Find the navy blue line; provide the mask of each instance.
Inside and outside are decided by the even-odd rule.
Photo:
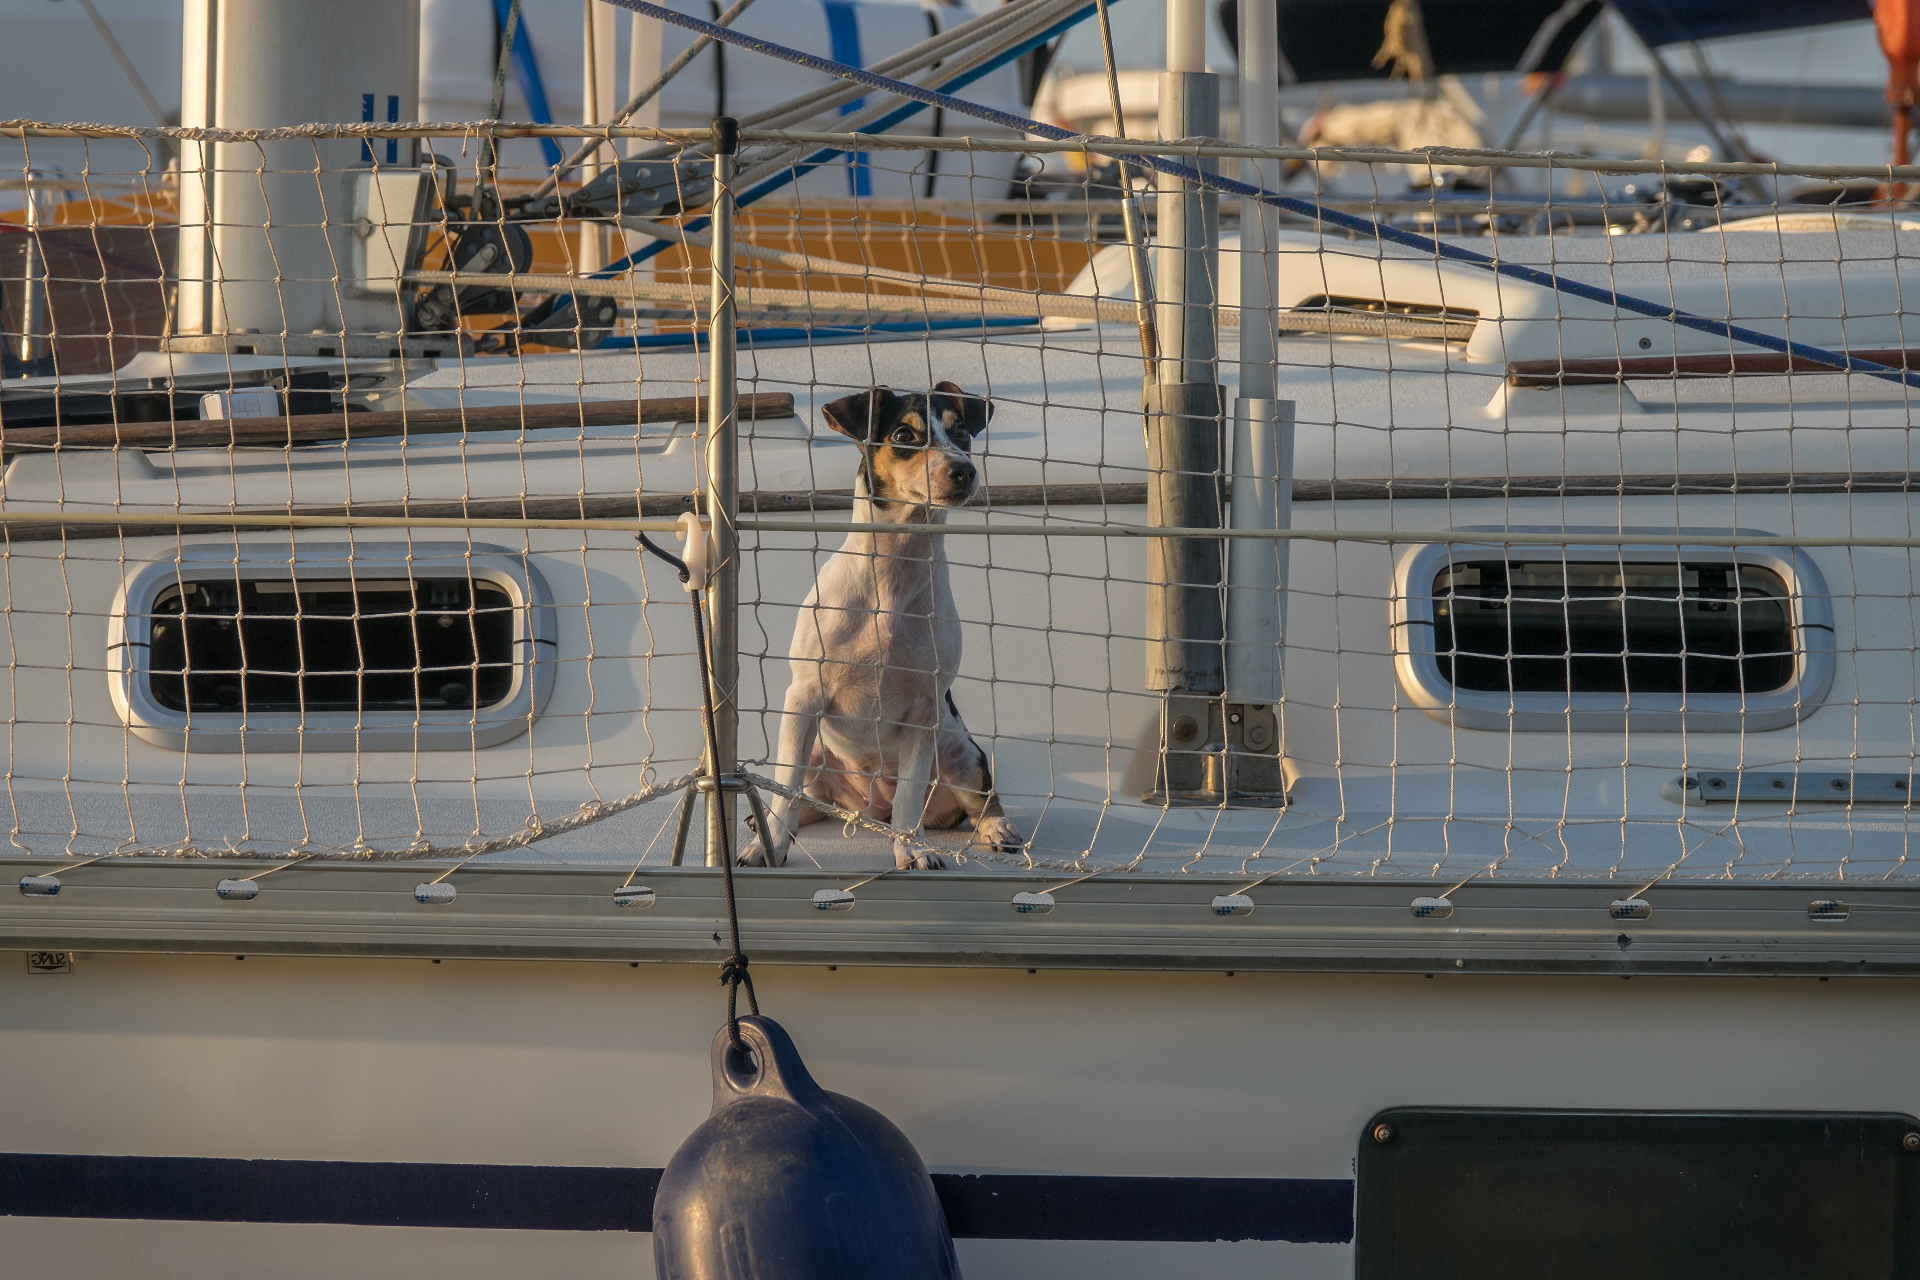
[[[1808,359],[1809,363],[1865,373],[1920,388],[1920,371],[1908,372],[1712,319],[1495,258],[1368,219],[1323,207],[1316,201],[1278,195],[1263,188],[1152,155],[1126,155],[1126,162],[1226,194],[1253,199],[1263,204],[1426,254],[1467,264],[1510,278],[1748,345]],[[814,55],[692,17],[643,0],[604,0],[628,10],[678,25],[751,51],[923,103],[1055,141],[1081,142],[1093,138]]]
[[[1058,1176],[1054,1175],[935,1175],[933,1180],[955,1238],[997,1239],[1197,1242],[1220,1241],[1280,1241],[1300,1243],[1349,1243],[1354,1237],[1354,1183],[1345,1179],[1263,1179]]]
[[[0,1156],[0,1212],[8,1216],[234,1222],[314,1223],[395,1226],[592,1231],[651,1231],[651,1208],[661,1169],[637,1169],[8,1154]]]
[[[0,1217],[402,1226],[478,1229],[651,1232],[652,1204],[663,1170],[643,1168],[389,1163],[0,1153]],[[1346,1243],[1354,1237],[1354,1183],[1347,1179],[1227,1179],[935,1174],[935,1187],[956,1238],[1051,1240],[1186,1241],[1235,1240]]]

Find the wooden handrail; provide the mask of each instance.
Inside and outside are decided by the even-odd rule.
[[[591,401],[455,408],[288,415],[256,418],[116,423],[17,428],[0,432],[0,449],[9,455],[50,449],[284,447],[297,445],[416,436],[551,429],[581,429],[594,426],[693,421],[705,418],[705,398],[688,396],[642,400]],[[738,407],[742,420],[793,417],[796,403],[789,392],[741,394]]]
[[[1734,376],[1778,376],[1793,373],[1829,373],[1841,371],[1838,366],[1795,355],[1762,351],[1727,353],[1518,361],[1507,364],[1507,382],[1515,388],[1539,388],[1578,385],[1604,385],[1630,380],[1660,380],[1714,378]],[[1845,353],[1855,358],[1897,369],[1920,368],[1920,351],[1892,350],[1862,350]]]

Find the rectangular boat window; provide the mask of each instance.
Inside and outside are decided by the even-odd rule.
[[[301,546],[292,564],[284,551],[191,547],[131,571],[109,624],[110,684],[116,708],[135,737],[160,747],[199,752],[470,750],[504,743],[529,731],[555,685],[559,636],[551,597],[529,556],[467,545],[364,543],[353,546]]]
[[[1397,560],[1390,611],[1397,682],[1411,705],[1456,729],[1560,732],[1622,729],[1751,733],[1788,727],[1819,708],[1833,682],[1835,648],[1833,610],[1819,569],[1805,551],[1711,546],[1501,544],[1498,530],[1461,530],[1492,535],[1486,542],[1437,542],[1409,548]],[[1591,532],[1668,535],[1670,530],[1593,530]],[[1514,528],[1530,537],[1557,529]]]
[[[1513,559],[1456,560],[1433,578],[1435,652],[1442,677],[1462,689],[1500,692],[1718,694],[1739,695],[1777,691],[1792,682],[1797,665],[1788,585],[1770,568],[1740,564],[1587,562]]]
[[[163,708],[197,714],[323,711],[486,709],[504,701],[513,689],[514,637],[513,600],[501,584],[457,578],[424,578],[413,580],[251,580],[203,581],[165,587],[153,601],[148,678],[151,695]]]

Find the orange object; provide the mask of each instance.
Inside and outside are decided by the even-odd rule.
[[[1912,127],[1912,114],[1920,84],[1920,0],[1877,0],[1874,13],[1879,42],[1889,64],[1887,97],[1893,108],[1894,146],[1894,165],[1905,166],[1910,160],[1909,140]]]

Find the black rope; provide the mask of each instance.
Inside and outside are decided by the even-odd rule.
[[[760,1014],[746,956],[741,948],[734,882],[730,824],[716,821],[721,841],[731,952],[721,965],[719,980],[727,989],[727,1017],[730,1042],[735,1050],[745,1055],[748,1051],[738,1031],[737,1000],[739,989],[744,985],[751,1013]],[[703,723],[714,790],[708,804],[719,804],[718,748],[710,668],[700,590],[691,589],[696,653],[700,668]],[[656,545],[643,532],[636,535],[644,548],[675,568],[682,584],[690,582],[691,574],[684,561]]]

